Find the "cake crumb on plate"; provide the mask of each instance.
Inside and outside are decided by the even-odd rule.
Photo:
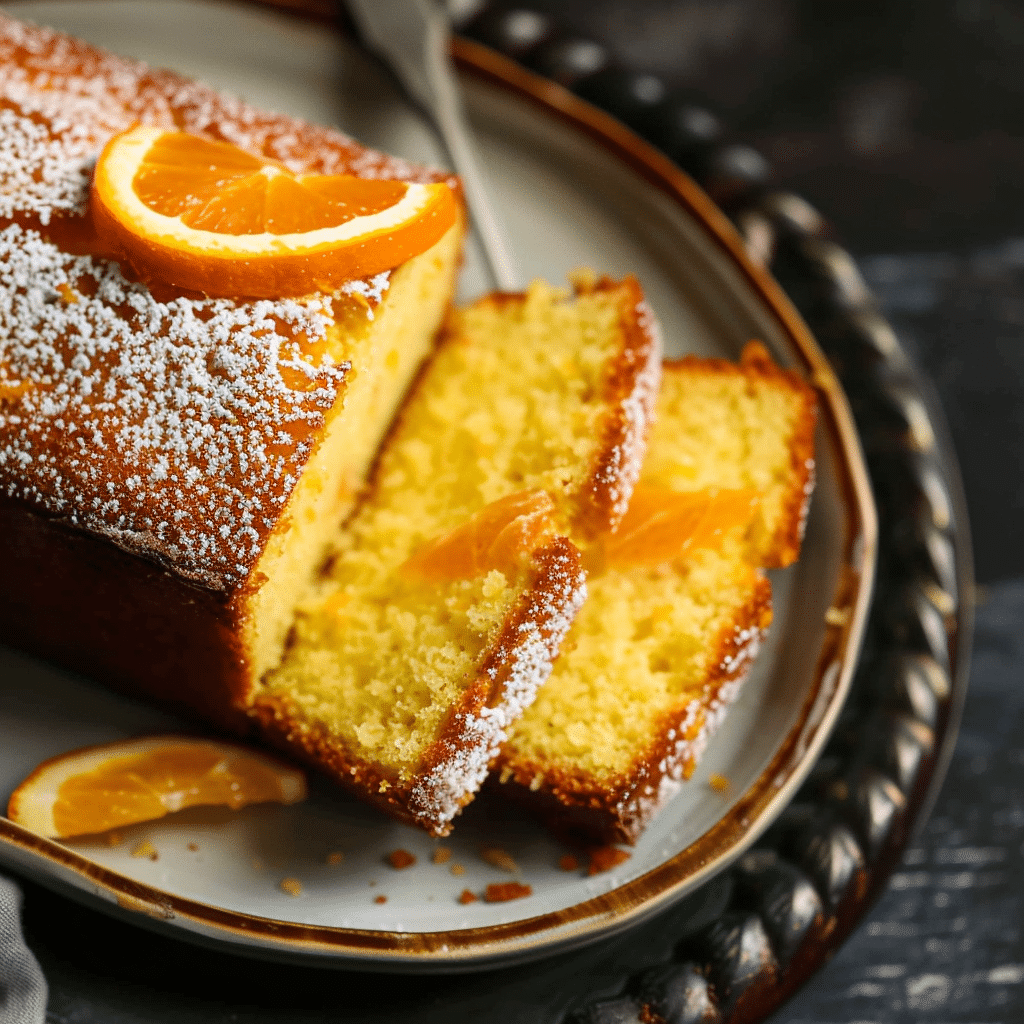
[[[532,895],[532,886],[517,882],[491,883],[486,888],[484,897],[485,901],[490,903],[505,902],[526,897]]]
[[[489,864],[501,870],[514,874],[519,873],[519,868],[515,860],[504,850],[500,848],[483,848],[480,852],[481,858]]]
[[[594,875],[609,870],[629,859],[631,854],[614,846],[608,845],[594,848],[589,851],[589,858],[588,875]]]
[[[416,857],[408,851],[403,849],[396,849],[386,856],[390,866],[396,870],[402,870],[408,868],[416,863]]]

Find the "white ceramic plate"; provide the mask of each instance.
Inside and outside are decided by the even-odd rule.
[[[687,179],[617,125],[560,90],[467,43],[458,47],[468,105],[496,203],[525,276],[562,280],[576,265],[638,275],[663,325],[669,351],[735,356],[750,337],[764,338],[781,362],[800,367],[819,388],[818,479],[803,556],[796,568],[774,575],[776,624],[739,701],[695,774],[617,869],[591,878],[557,867],[565,850],[522,812],[483,797],[458,821],[445,865],[431,862],[438,843],[323,786],[303,806],[251,808],[242,813],[192,812],[125,831],[123,844],[42,841],[0,817],[0,863],[74,896],[174,934],[258,955],[381,969],[463,969],[536,956],[588,941],[635,922],[695,888],[749,846],[784,806],[810,768],[838,712],[852,671],[867,608],[874,558],[874,517],[856,438],[839,389],[810,337],[772,281],[747,259],[727,222]],[[203,79],[267,108],[338,126],[369,144],[424,162],[444,163],[432,136],[370,60],[321,26],[239,5],[187,2],[31,2],[8,3],[9,12]],[[0,801],[43,758],[86,744],[185,727],[169,717],[10,651],[0,649]],[[533,896],[504,904],[459,904],[458,894],[511,878],[479,857],[481,846],[504,848],[514,859]],[[484,286],[478,262],[471,251],[460,290],[469,297]],[[384,858],[399,847],[417,856],[416,866],[396,872]],[[848,612],[845,627],[826,626],[826,611],[834,605]],[[131,855],[147,839],[160,854],[157,860]],[[288,895],[279,885],[287,877],[301,881],[301,895]],[[710,788],[712,772],[731,781],[726,794]]]

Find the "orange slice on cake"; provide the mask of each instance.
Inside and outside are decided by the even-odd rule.
[[[423,545],[404,564],[403,569],[406,574],[435,582],[471,579],[495,569],[509,573],[553,533],[556,508],[553,500],[544,490],[520,491],[490,503],[453,530]]]
[[[109,140],[96,165],[91,198],[93,218],[100,240],[117,258],[127,262],[142,279],[219,297],[280,298],[332,291],[344,282],[389,270],[432,247],[458,219],[458,204],[449,185],[360,178],[349,175],[296,174],[277,161],[251,154],[227,142],[181,132],[137,125]]]
[[[202,805],[222,805],[234,809],[260,802],[296,803],[307,796],[304,772],[273,757],[230,742],[174,736],[159,736],[133,739],[71,751],[51,759],[38,766],[13,793],[8,806],[8,818],[33,832],[49,837],[64,838],[96,833],[155,819],[185,808]]]

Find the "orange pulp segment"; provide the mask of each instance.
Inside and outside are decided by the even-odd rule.
[[[605,545],[606,564],[613,567],[656,564],[676,559],[693,550],[718,546],[724,536],[735,528],[749,526],[757,512],[759,500],[757,492],[751,489],[709,489],[692,492],[677,492],[641,484],[635,490],[628,510],[615,533],[607,538]]]
[[[37,834],[60,838],[96,833],[154,819],[184,808],[201,805],[223,805],[235,810],[251,803],[267,802],[294,803],[306,797],[305,773],[271,756],[232,743],[175,736],[160,736],[123,741],[72,751],[42,763],[15,791],[8,806],[8,817]]]
[[[402,568],[406,573],[435,582],[475,578],[493,569],[508,573],[516,568],[523,558],[538,547],[542,539],[553,532],[555,505],[550,495],[542,489],[518,492],[489,504],[453,530],[425,544],[415,552]]]
[[[282,298],[335,290],[341,283],[391,269],[430,248],[457,220],[459,207],[447,184],[364,179],[348,175],[296,174],[277,161],[251,154],[228,143],[187,133],[137,125],[109,140],[97,162],[91,193],[93,218],[101,246],[124,261],[143,279],[221,297]]]

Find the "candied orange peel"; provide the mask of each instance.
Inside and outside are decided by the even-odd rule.
[[[641,484],[635,490],[628,510],[615,533],[606,538],[604,549],[606,565],[614,567],[655,564],[675,560],[694,550],[719,547],[726,535],[736,528],[748,528],[759,510],[758,491],[750,489],[709,489],[691,492],[674,492],[663,488]]]
[[[510,495],[489,504],[451,531],[423,545],[405,563],[403,571],[409,575],[433,581],[472,579],[494,569],[507,573],[514,570],[524,557],[537,548],[554,531],[556,507],[550,495],[542,490],[528,490]]]

